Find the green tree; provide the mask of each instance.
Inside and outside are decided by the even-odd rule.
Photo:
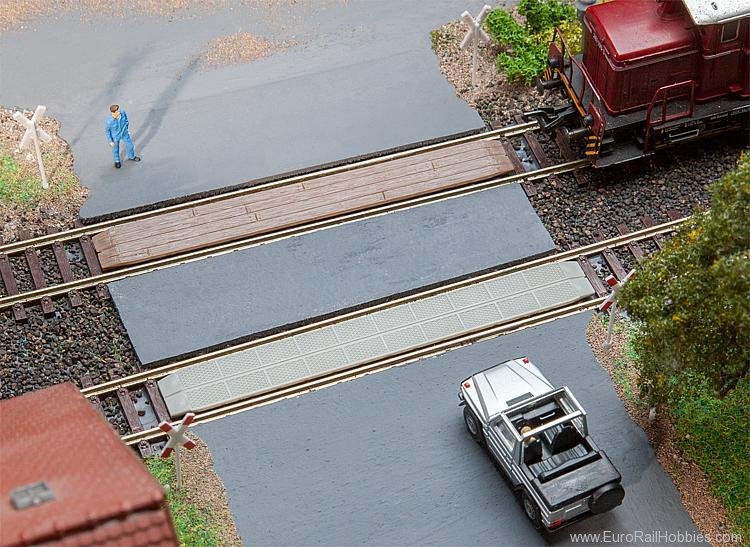
[[[651,404],[678,400],[686,388],[703,379],[719,398],[725,397],[750,370],[750,152],[740,158],[737,169],[725,175],[711,186],[712,206],[707,213],[694,215],[660,251],[644,262],[620,293],[620,303],[634,319],[640,322],[639,332],[634,341],[640,375],[639,384],[642,393]]]

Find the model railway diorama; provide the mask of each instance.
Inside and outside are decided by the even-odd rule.
[[[679,525],[694,525],[675,488],[620,393],[624,366],[617,362],[611,340],[619,289],[653,256],[668,248],[711,202],[709,185],[738,151],[724,152],[692,192],[666,180],[623,168],[640,162],[647,171],[700,141],[750,144],[750,2],[739,0],[595,0],[560,5],[580,7],[581,48],[563,36],[564,25],[551,29],[545,71],[501,117],[489,117],[480,98],[491,86],[463,86],[479,125],[352,155],[201,190],[31,232],[24,226],[0,244],[0,310],[3,326],[0,368],[4,400],[0,404],[1,547],[37,544],[176,545],[183,540],[166,507],[172,485],[164,491],[138,461],[169,454],[177,436],[180,419],[201,432],[244,415],[267,416],[274,434],[235,427],[231,451],[222,445],[216,459],[241,453],[243,467],[231,507],[252,490],[252,506],[234,514],[248,520],[268,510],[283,521],[288,506],[292,524],[260,521],[258,543],[352,543],[347,535],[329,540],[326,510],[377,516],[379,529],[395,510],[398,523],[433,515],[425,500],[454,510],[476,500],[480,516],[510,507],[492,530],[508,530],[501,543],[560,531],[627,528],[676,516]],[[545,328],[610,309],[607,342],[597,340],[580,324],[548,341]],[[193,74],[180,71],[160,99],[174,100]],[[340,131],[344,147],[316,135],[312,144],[346,150],[362,136]],[[445,525],[445,514],[425,528],[413,543],[428,543]],[[312,401],[341,414],[332,425],[304,406]],[[145,145],[142,163],[117,165],[117,177],[154,164]],[[326,451],[340,445],[363,460],[341,464]],[[471,509],[455,522],[487,537]],[[388,456],[363,454],[381,433]],[[384,482],[396,477],[405,485],[367,487],[384,468]],[[466,37],[478,38],[488,5],[473,22]],[[151,111],[150,132],[175,113]],[[455,403],[456,384],[465,427],[482,449],[467,441]],[[119,198],[132,190],[118,180],[108,191]],[[416,440],[426,428],[419,420],[432,421],[428,441]],[[287,139],[259,151],[269,158]],[[366,511],[349,499],[364,491]],[[315,527],[299,516],[313,506]],[[509,488],[495,488],[498,467]],[[415,494],[417,510],[400,500]],[[87,465],[102,479],[89,481]],[[380,540],[380,529],[362,538]]]

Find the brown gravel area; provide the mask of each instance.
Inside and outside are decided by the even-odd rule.
[[[520,113],[524,109],[528,110],[540,104],[555,104],[562,102],[560,98],[550,93],[541,98],[536,92],[523,85],[510,83],[505,76],[496,69],[495,60],[500,48],[493,42],[479,46],[477,56],[477,88],[472,87],[472,53],[470,49],[463,51],[459,47],[467,29],[465,24],[456,20],[433,31],[431,35],[433,50],[437,56],[441,72],[455,88],[458,96],[471,106],[477,109],[481,117],[487,122],[516,123],[511,115]]]
[[[219,545],[226,546],[242,546],[242,542],[238,535],[232,514],[230,510],[223,482],[213,468],[213,461],[207,445],[199,438],[192,433],[188,433],[188,437],[195,441],[196,447],[192,450],[185,450],[181,451],[183,474],[183,487],[188,501],[196,506],[208,508],[214,521],[220,529]]]
[[[268,56],[274,51],[290,47],[295,42],[287,41],[275,43],[246,32],[239,32],[234,34],[217,38],[210,43],[201,59],[202,67],[213,67],[247,63]]]
[[[79,185],[73,170],[73,157],[67,143],[58,136],[60,125],[58,121],[46,116],[38,126],[52,137],[52,141],[40,143],[47,176],[52,188],[42,198],[38,207],[32,208],[0,202],[0,243],[5,243],[19,239],[19,229],[26,228],[34,235],[42,235],[49,228],[60,230],[70,228],[77,217],[81,206],[86,197],[87,191]],[[41,186],[36,157],[33,150],[19,150],[18,146],[25,130],[12,116],[13,111],[0,106],[0,157],[10,157],[24,174],[38,179]],[[29,119],[33,115],[33,111],[24,111],[24,115]]]
[[[711,494],[709,483],[699,466],[684,457],[676,444],[676,431],[668,414],[660,410],[653,424],[649,422],[649,408],[639,401],[636,382],[637,372],[625,349],[627,336],[623,330],[615,328],[611,349],[604,348],[603,344],[607,334],[606,324],[599,318],[594,316],[587,328],[587,339],[598,361],[609,373],[613,380],[613,384],[631,418],[645,431],[660,463],[670,476],[681,495],[681,500],[687,511],[702,534],[711,538],[723,537],[731,533],[731,526],[721,503]],[[712,541],[712,546],[740,545],[731,543]]]
[[[66,12],[78,12],[84,21],[98,16],[117,17],[157,16],[171,18],[188,18],[207,13],[220,8],[231,7],[274,13],[280,24],[291,16],[291,10],[320,8],[330,4],[346,4],[349,0],[120,0],[116,2],[110,2],[103,0],[69,0],[65,1],[53,0],[0,0],[0,32],[22,28],[32,23],[34,19],[55,17]]]

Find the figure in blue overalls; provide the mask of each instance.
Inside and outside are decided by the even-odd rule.
[[[136,162],[140,161],[140,157],[136,156],[133,143],[129,133],[128,118],[126,112],[120,109],[119,105],[115,104],[110,106],[111,118],[108,118],[105,123],[105,133],[110,142],[110,145],[113,149],[114,164],[116,168],[121,168],[120,151],[120,141],[124,141],[126,148],[128,159]]]

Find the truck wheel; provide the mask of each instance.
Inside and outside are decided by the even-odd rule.
[[[522,496],[522,502],[525,514],[532,523],[535,529],[540,530],[542,527],[540,510],[536,502],[531,497],[524,489]]]
[[[618,506],[622,503],[624,496],[624,490],[620,484],[608,484],[601,487],[593,493],[589,501],[589,507],[592,513],[596,514],[600,514],[611,510]]]
[[[484,445],[484,435],[482,430],[481,425],[478,419],[470,408],[464,406],[464,420],[467,428],[472,437],[481,445]]]

